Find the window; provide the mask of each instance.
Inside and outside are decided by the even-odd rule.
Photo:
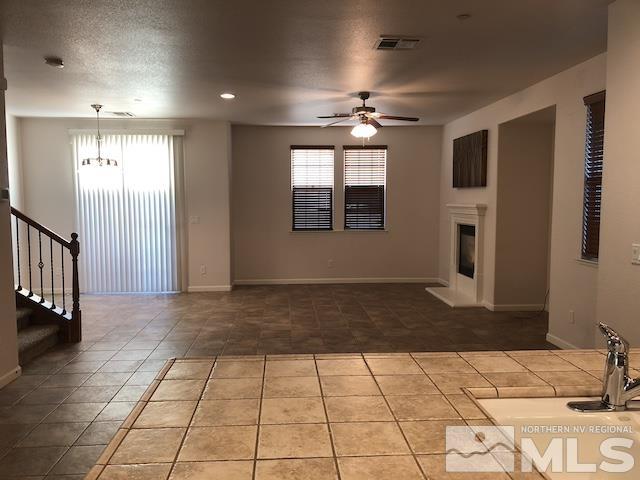
[[[344,146],[345,215],[345,229],[372,230],[383,230],[385,225],[385,206],[386,168],[387,146],[370,146],[360,147]]]
[[[584,180],[583,219],[582,242],[582,259],[597,260],[599,253],[600,217],[601,209],[603,161],[605,121],[605,91],[584,97],[584,102],[587,108],[586,140],[585,151]]]
[[[333,195],[334,173],[334,146],[291,146],[291,170],[292,210],[293,214],[292,227],[293,231],[318,230],[332,230],[333,224]]]

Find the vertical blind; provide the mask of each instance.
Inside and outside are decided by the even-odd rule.
[[[181,139],[168,135],[103,135],[102,157],[117,159],[118,167],[81,166],[82,159],[95,156],[97,147],[95,136],[90,134],[73,134],[72,142],[76,168],[77,220],[81,244],[81,286],[83,291],[103,293],[130,292],[165,292],[178,290],[174,157],[180,151]]]
[[[344,146],[345,211],[345,229],[355,229],[368,230],[385,229],[385,198],[387,146],[372,146],[358,147]]]
[[[587,111],[584,180],[582,247],[582,258],[597,261],[599,254],[600,218],[601,212],[603,164],[605,121],[605,102],[606,96],[605,92],[600,92],[584,98]]]
[[[292,199],[292,230],[331,230],[333,225],[333,196],[334,174],[334,146],[291,146],[291,177]]]

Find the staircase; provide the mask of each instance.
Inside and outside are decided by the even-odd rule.
[[[72,233],[71,240],[67,240],[16,209],[11,207],[13,234],[14,273],[20,365],[23,365],[59,342],[81,342],[81,313],[79,299],[78,256],[80,248],[76,233]]]
[[[19,364],[24,365],[45,352],[60,341],[59,335],[60,327],[55,324],[37,324],[33,318],[31,310],[26,308],[18,308],[16,314],[17,318],[18,336],[18,346]]]

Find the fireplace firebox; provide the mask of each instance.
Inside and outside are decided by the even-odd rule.
[[[476,229],[474,225],[469,225],[459,224],[459,233],[458,237],[459,241],[458,249],[459,253],[458,258],[458,273],[473,279],[475,271],[475,253]]]

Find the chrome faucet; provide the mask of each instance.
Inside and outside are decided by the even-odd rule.
[[[636,396],[640,395],[640,379],[633,379],[629,377],[629,343],[608,325],[600,323],[599,328],[606,338],[608,350],[604,372],[602,396],[600,400],[569,402],[568,407],[573,410],[581,412],[618,411],[625,410],[631,406],[630,401]]]

